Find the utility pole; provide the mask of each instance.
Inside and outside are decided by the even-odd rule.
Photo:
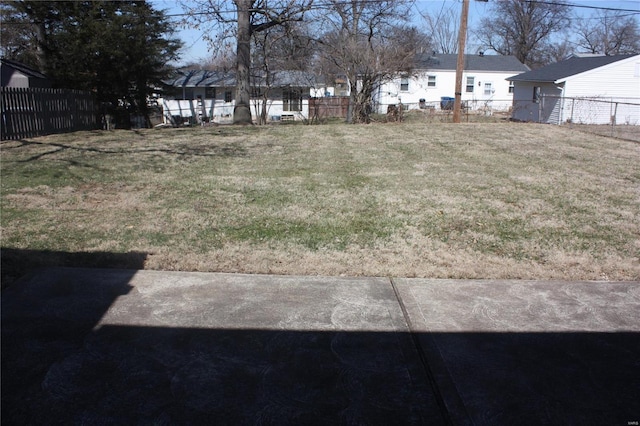
[[[462,9],[460,25],[458,41],[458,51],[456,71],[455,94],[453,112],[453,123],[460,123],[461,117],[462,80],[464,67],[464,55],[466,39],[468,16],[469,0],[463,0],[463,7]]]

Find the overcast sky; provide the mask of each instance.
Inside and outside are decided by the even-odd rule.
[[[206,59],[210,56],[208,44],[203,40],[201,31],[192,29],[184,29],[179,27],[178,36],[185,43],[180,63],[188,63]],[[461,8],[462,0],[416,0],[414,22],[419,26],[421,22],[419,11],[437,14],[452,8],[458,13]],[[640,11],[640,0],[622,0],[618,1],[598,0],[577,0],[569,2],[573,4],[595,7],[604,7]],[[470,1],[469,15],[470,27],[482,17],[490,17],[491,6],[489,2],[475,1]],[[177,0],[150,0],[156,9],[166,10],[167,14],[179,14],[183,12]],[[585,18],[595,11],[592,9],[574,8],[574,12]],[[640,14],[636,14],[637,19],[640,19]],[[172,19],[176,20],[181,19],[177,17]],[[565,0],[557,0],[565,3]]]

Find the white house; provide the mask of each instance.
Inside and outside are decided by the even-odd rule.
[[[401,102],[407,109],[426,108],[446,108],[453,105],[451,101],[455,95],[457,54],[433,54],[419,57],[414,72],[397,78],[392,81],[381,85],[374,97],[378,112],[385,113],[388,105],[395,105]],[[511,107],[513,99],[513,85],[505,79],[530,70],[514,56],[480,55],[465,55],[461,99],[469,109],[506,110]]]
[[[640,124],[640,55],[592,56],[577,56],[525,73],[508,78],[514,85],[514,94],[512,118],[516,120],[560,124],[568,122],[591,124]]]
[[[158,100],[163,110],[164,122],[170,124],[214,122],[216,123],[232,122],[235,100],[235,74],[202,70],[178,71],[174,79],[164,82],[169,88],[165,96]],[[252,91],[251,110],[254,121],[261,112],[261,103],[266,98],[267,108],[267,116],[269,120],[299,120],[308,118],[310,96],[317,96],[316,79],[312,74],[297,71],[280,71],[272,74],[270,84],[262,78],[252,80]]]

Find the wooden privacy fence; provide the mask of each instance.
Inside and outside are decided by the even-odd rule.
[[[349,97],[324,97],[320,98],[309,98],[309,119],[341,118],[346,118],[348,113],[349,103]]]
[[[97,109],[90,92],[65,89],[23,88],[1,87],[1,109],[0,140],[28,138],[56,133],[95,129]]]

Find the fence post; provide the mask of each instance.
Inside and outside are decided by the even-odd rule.
[[[0,140],[5,140],[7,132],[7,123],[5,109],[6,111],[5,104],[5,96],[6,92],[4,87],[0,87],[0,92]]]
[[[614,134],[614,128],[616,124],[617,120],[617,116],[618,102],[615,102],[614,105],[614,111],[611,120],[611,135],[613,138]]]

